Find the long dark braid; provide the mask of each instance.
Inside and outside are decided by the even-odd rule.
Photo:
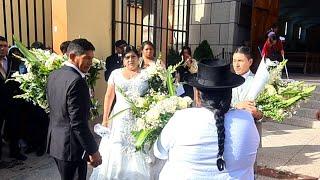
[[[223,171],[225,167],[225,162],[223,158],[224,148],[225,133],[224,120],[224,116],[228,111],[229,110],[232,96],[232,92],[231,89],[224,89],[222,90],[200,90],[200,98],[202,106],[208,109],[213,112],[216,120],[216,124],[218,136],[218,147],[217,162],[217,166],[219,170],[219,171]]]

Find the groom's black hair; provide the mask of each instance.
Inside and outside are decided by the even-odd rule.
[[[252,58],[251,51],[250,47],[245,46],[241,46],[237,48],[234,53],[238,53],[243,54],[249,59],[251,59]]]
[[[76,54],[77,56],[85,54],[86,52],[91,50],[94,51],[95,49],[95,48],[91,42],[90,43],[87,39],[83,39],[79,38],[81,39],[74,39],[73,42],[72,40],[68,46],[67,50],[67,54],[72,53]]]
[[[228,88],[228,89],[215,90],[211,90],[199,89],[200,93],[200,95],[201,105],[206,108],[213,112],[215,117],[217,130],[218,138],[218,147],[217,162],[217,166],[219,170],[219,171],[223,171],[225,167],[225,162],[223,158],[224,149],[225,133],[224,120],[224,116],[228,111],[230,108],[231,101],[232,97],[232,89]]]

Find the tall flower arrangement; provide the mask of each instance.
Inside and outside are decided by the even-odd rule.
[[[181,65],[181,63],[174,66],[169,66],[166,70],[160,63],[161,56],[160,55],[155,65],[153,65],[143,72],[143,77],[147,80],[149,85],[149,89],[147,93],[142,97],[135,97],[133,98],[127,94],[123,94],[131,105],[131,111],[133,115],[137,120],[136,126],[132,132],[132,134],[136,140],[135,145],[137,150],[143,150],[145,144],[152,145],[160,134],[162,130],[169,120],[177,110],[185,109],[191,105],[192,101],[190,97],[178,97],[175,92],[176,86],[174,83],[174,79],[172,75],[176,70],[177,67]]]
[[[20,59],[22,59],[27,69],[27,74],[19,74],[19,72],[14,72],[12,80],[16,81],[20,83],[20,88],[23,92],[23,94],[15,96],[15,98],[22,98],[36,105],[38,105],[47,112],[49,112],[49,109],[46,97],[46,88],[49,75],[53,70],[59,69],[68,58],[65,56],[58,55],[47,50],[36,49],[28,50],[15,36],[14,39],[15,43],[25,57]],[[93,64],[88,74],[87,78],[87,82],[90,87],[93,88],[98,78],[99,72],[104,66],[100,60],[93,58]],[[91,101],[91,117],[94,118],[99,115],[98,110],[99,103],[92,96]]]
[[[312,92],[315,90],[316,86],[314,85],[308,85],[301,81],[292,81],[285,80],[281,78],[283,68],[287,62],[287,60],[284,60],[277,65],[278,66],[268,68],[269,77],[267,82],[259,95],[256,99],[257,106],[263,113],[265,117],[281,122],[286,118],[292,115],[295,109],[298,105],[301,100],[304,100],[311,96]]]

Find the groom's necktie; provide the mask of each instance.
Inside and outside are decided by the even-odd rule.
[[[3,67],[3,60],[1,60],[0,63],[0,72],[4,79],[6,79],[6,73],[4,68]]]

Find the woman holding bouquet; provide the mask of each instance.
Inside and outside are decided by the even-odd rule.
[[[108,85],[105,97],[104,106],[104,111],[102,125],[106,127],[106,132],[110,132],[109,134],[102,137],[99,149],[103,159],[103,163],[98,167],[94,169],[90,179],[108,179],[145,180],[149,179],[149,170],[145,162],[145,156],[140,152],[136,152],[134,144],[134,139],[131,134],[132,131],[136,122],[129,110],[130,105],[126,100],[124,94],[131,97],[144,95],[148,87],[148,84],[142,76],[139,64],[138,52],[133,46],[128,46],[124,48],[123,63],[124,67],[113,71],[110,76],[108,81]],[[115,97],[117,98],[113,111],[114,117],[111,122],[109,118],[112,103]]]
[[[183,109],[175,113],[163,129],[158,139],[154,145],[154,152],[157,157],[161,159],[168,159],[160,174],[160,180],[174,179],[181,180],[200,180],[227,179],[254,180],[254,175],[253,166],[255,161],[259,140],[259,136],[252,117],[247,111],[241,110],[233,110],[229,111],[230,107],[232,92],[232,88],[236,87],[242,84],[244,80],[241,76],[231,73],[229,64],[221,60],[211,60],[198,63],[199,70],[196,76],[190,76],[187,80],[188,84],[196,88],[197,97],[201,107]]]

